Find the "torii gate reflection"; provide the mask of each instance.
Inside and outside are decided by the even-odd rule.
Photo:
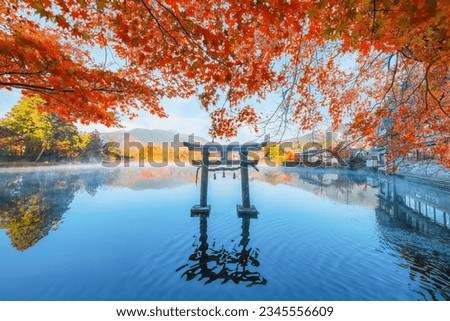
[[[256,285],[266,285],[267,281],[259,272],[249,270],[252,266],[257,268],[260,264],[258,258],[259,254],[259,250],[248,247],[250,239],[249,236],[250,222],[251,218],[247,215],[242,216],[242,228],[241,239],[238,245],[236,243],[231,250],[225,249],[224,246],[216,248],[214,244],[210,247],[207,241],[208,239],[207,231],[208,221],[208,214],[202,213],[198,215],[200,222],[200,231],[199,236],[194,244],[195,248],[194,252],[189,256],[188,263],[177,269],[177,272],[184,270],[181,277],[185,276],[187,281],[199,278],[199,280],[206,279],[205,284],[221,280],[223,284],[231,281],[237,284],[241,282],[246,283],[248,287]]]
[[[191,160],[192,165],[201,167],[201,181],[200,204],[192,206],[191,217],[199,217],[200,229],[198,240],[194,244],[194,253],[189,256],[189,262],[179,268],[176,272],[184,270],[182,274],[189,281],[199,277],[199,280],[206,279],[205,284],[220,280],[224,283],[231,281],[237,284],[241,282],[247,283],[247,286],[260,285],[266,285],[267,281],[259,272],[249,270],[250,266],[256,267],[260,265],[258,258],[260,250],[249,248],[250,234],[250,219],[257,219],[259,213],[254,206],[250,204],[248,166],[255,168],[259,160],[248,160],[249,151],[257,151],[266,146],[266,142],[260,143],[249,143],[242,145],[235,144],[223,145],[212,143],[201,145],[185,142],[184,144],[191,151],[201,151],[202,161]],[[207,204],[208,172],[213,171],[232,171],[241,170],[241,181],[242,205],[237,205],[237,217],[242,220],[240,244],[235,244],[230,251],[222,247],[216,249],[214,244],[210,247],[207,241],[208,237],[207,233],[208,221],[211,210],[211,206]],[[239,160],[228,159],[228,155],[235,151],[239,152]],[[211,152],[220,153],[220,160],[210,160]]]

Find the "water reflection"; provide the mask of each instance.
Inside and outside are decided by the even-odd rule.
[[[393,176],[386,177],[371,173],[341,171],[343,172],[323,171],[297,171],[288,169],[284,171],[272,171],[264,173],[256,178],[273,184],[285,184],[303,189],[320,196],[326,197],[345,204],[359,204],[370,208],[374,208],[379,237],[384,247],[394,251],[394,257],[400,259],[398,264],[403,269],[409,270],[409,277],[412,284],[417,284],[416,292],[425,300],[450,300],[450,191],[446,189],[408,180]]]
[[[371,208],[375,208],[377,203],[377,194],[378,190],[374,182],[378,180],[378,174],[356,172],[318,169],[311,170],[293,169],[288,168],[281,170],[267,171],[255,174],[254,178],[274,185],[283,184],[299,188],[320,196],[332,199],[341,203],[348,204],[356,204]]]
[[[426,186],[394,177],[389,177],[381,180],[379,191],[379,209],[384,213],[390,216],[394,219],[402,221],[408,228],[413,229],[417,232],[441,237],[450,242],[449,234],[450,222],[449,223],[450,203],[450,191],[430,186]]]
[[[405,285],[405,299],[450,300],[450,191],[402,179],[361,172],[286,169],[282,170],[264,170],[252,173],[252,195],[263,215],[252,233],[258,233],[258,245],[264,254],[269,253],[275,264],[266,261],[260,266],[260,252],[250,241],[251,218],[240,217],[241,238],[230,246],[208,239],[208,224],[212,220],[206,215],[186,219],[199,221],[199,230],[191,249],[187,254],[180,244],[170,249],[171,259],[159,270],[156,257],[145,264],[144,271],[151,264],[155,266],[155,273],[160,280],[170,279],[169,275],[178,282],[170,287],[180,290],[180,277],[185,281],[199,280],[207,284],[266,285],[269,278],[270,286],[257,288],[265,293],[278,286],[280,293],[279,298],[288,299],[296,298],[284,290],[296,284],[296,277],[272,267],[281,265],[286,271],[299,269],[299,262],[310,262],[301,267],[304,281],[326,265],[329,269],[323,269],[323,283],[327,285],[328,299],[349,297],[342,294],[348,286],[348,275],[369,283],[374,279]],[[131,220],[121,220],[120,234],[114,244],[129,244],[129,236],[146,236],[147,230],[134,229],[135,222],[162,227],[155,234],[165,228],[173,229],[173,238],[185,244],[191,234],[179,220],[198,195],[199,187],[195,187],[195,170],[177,168],[151,169],[130,168],[115,171],[100,169],[64,171],[48,171],[33,173],[0,173],[0,228],[5,229],[13,247],[21,251],[28,249],[60,226],[77,193],[85,192],[96,197],[95,201],[102,199],[101,186],[106,186],[105,190],[118,189],[113,195],[119,195],[125,188],[130,201],[124,198],[120,208],[106,208],[117,217],[131,216]],[[339,268],[343,265],[334,251],[346,254],[334,242],[343,238],[341,232],[350,232],[340,244],[359,243],[362,235],[351,232],[348,226],[361,228],[367,239],[351,253],[349,268],[340,276],[333,267]],[[138,257],[147,251],[135,243],[132,251],[128,248],[120,253],[121,262],[139,265]],[[143,215],[155,203],[163,211],[171,206],[171,215]],[[216,237],[225,238],[229,227],[234,225],[228,218],[218,217],[225,229],[214,233]],[[117,229],[117,221],[104,222],[104,216],[98,216],[95,222],[105,230]],[[93,242],[95,253],[107,253],[112,250],[109,242]],[[364,298],[380,298],[379,290],[361,287],[354,290],[364,292]],[[129,265],[114,277],[125,275],[130,282],[139,278],[134,274],[128,273]],[[163,237],[155,236],[149,243],[160,251]],[[314,248],[317,259],[308,260],[309,252],[303,249],[308,243]],[[220,181],[225,191],[231,191],[233,180],[227,178]],[[320,229],[308,228],[303,235],[299,226],[312,226],[316,222],[321,222]],[[286,246],[296,243],[297,248],[292,256],[286,255]],[[309,203],[310,193],[320,196],[325,202]],[[13,261],[26,256],[11,256],[12,265],[29,266]],[[347,216],[346,211],[357,210],[357,215]],[[127,212],[131,204],[138,214]],[[225,207],[231,204],[215,203],[217,207]],[[286,280],[277,279],[277,274],[284,275]],[[349,216],[356,223],[347,225]],[[48,241],[48,248],[59,248]],[[316,276],[309,284],[318,283]],[[292,226],[291,233],[283,232]],[[212,193],[212,200],[220,199]],[[362,216],[364,224],[358,225]],[[174,244],[165,239],[166,244]]]
[[[63,222],[63,215],[68,210],[76,192],[82,190],[94,196],[99,186],[107,184],[111,178],[111,174],[103,171],[94,171],[79,173],[72,173],[64,171],[56,173],[43,172],[29,173],[15,173],[3,174],[0,183],[0,229],[6,229],[12,246],[18,250],[23,251],[34,245],[52,230],[57,230],[59,225]]]
[[[254,270],[260,266],[258,258],[260,250],[249,247],[250,237],[250,222],[251,218],[247,216],[241,218],[242,222],[241,229],[242,229],[241,238],[239,243],[235,243],[232,249],[227,249],[223,246],[217,246],[215,242],[210,246],[208,243],[208,237],[207,233],[208,225],[208,215],[202,213],[199,217],[199,234],[193,245],[195,251],[189,256],[188,263],[177,269],[177,272],[182,272],[182,277],[185,277],[187,281],[196,280],[205,280],[205,285],[217,281],[221,281],[221,285],[230,281],[236,284],[243,283],[250,287],[256,285],[266,285],[267,281],[260,273]]]
[[[450,208],[450,192],[442,189],[421,185],[393,177],[388,177],[380,181],[379,198],[379,204],[375,210],[381,238],[388,247],[398,252],[402,260],[399,266],[409,270],[410,280],[419,283],[418,293],[425,299],[438,300],[450,300],[450,231],[448,223]]]
[[[148,168],[130,167],[128,168],[123,168],[117,169],[114,181],[111,181],[111,186],[116,187],[125,187],[136,190],[172,189],[184,185],[195,183],[195,169],[191,168],[168,167],[160,168]]]

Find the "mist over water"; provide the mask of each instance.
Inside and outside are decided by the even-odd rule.
[[[218,173],[209,177],[208,202],[212,209],[209,217],[191,217],[190,208],[199,203],[200,186],[196,185],[196,169],[192,167],[181,168],[173,166],[158,168],[132,166],[109,169],[97,164],[33,168],[0,168],[0,299],[5,300],[450,300],[450,191],[401,179],[360,172],[324,169],[277,169],[262,167],[260,172],[250,171],[250,188],[251,202],[261,214],[256,218],[244,219],[237,216],[236,205],[241,203],[240,174]]]

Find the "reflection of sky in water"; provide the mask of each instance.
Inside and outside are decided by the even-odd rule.
[[[450,299],[450,272],[449,191],[423,186],[398,179],[387,179],[371,174],[296,169],[251,171],[250,193],[252,202],[260,212],[259,218],[250,220],[248,229],[244,228],[242,220],[237,218],[235,205],[240,203],[240,181],[227,172],[227,178],[210,179],[208,199],[213,209],[202,230],[199,217],[190,217],[190,208],[199,202],[199,186],[195,186],[195,169],[183,168],[78,169],[48,170],[41,172],[0,172],[0,299],[165,300],[383,300]],[[187,274],[190,268],[202,265],[203,273]]]

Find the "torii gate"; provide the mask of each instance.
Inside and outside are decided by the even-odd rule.
[[[188,147],[189,151],[200,151],[202,155],[202,160],[194,160],[192,156],[190,159],[192,165],[201,167],[201,180],[200,205],[194,205],[191,209],[191,215],[195,216],[204,215],[208,216],[210,214],[211,206],[207,204],[208,174],[209,171],[232,171],[240,169],[241,175],[241,183],[242,205],[237,205],[237,209],[238,217],[250,217],[255,218],[258,216],[258,212],[254,206],[250,204],[249,180],[248,171],[248,166],[251,166],[257,170],[258,159],[248,160],[249,151],[260,151],[268,142],[257,143],[253,142],[240,145],[237,143],[232,143],[227,145],[223,145],[216,143],[209,143],[202,145],[189,142],[183,142],[184,146]],[[209,160],[210,152],[220,153],[220,160]],[[234,152],[239,152],[239,160],[228,159],[228,154]],[[209,166],[215,166],[212,168]]]

